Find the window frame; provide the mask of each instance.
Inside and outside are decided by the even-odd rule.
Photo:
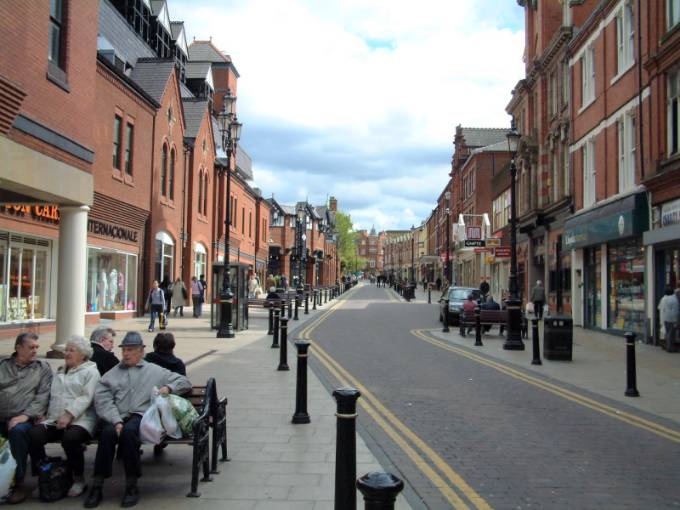
[[[122,165],[121,166],[122,160],[121,156],[122,148],[122,133],[123,117],[117,113],[114,114],[113,142],[112,165],[114,170],[120,173]]]
[[[203,197],[202,195],[203,191],[203,182],[204,176],[203,172],[199,169],[198,176],[199,176],[198,181],[198,201],[197,199],[198,207],[198,212],[199,216],[204,214],[202,209]]]
[[[666,112],[667,120],[667,145],[667,156],[671,157],[680,153],[680,69],[674,69],[667,74],[667,90],[666,94],[667,98]]]
[[[176,160],[174,147],[170,149],[170,162],[168,170],[169,170],[168,175],[168,197],[170,201],[174,201],[175,172],[175,160]]]
[[[582,98],[581,110],[585,108],[595,100],[595,86],[596,82],[595,65],[595,56],[594,45],[590,44],[585,50],[580,60],[581,60]]]
[[[591,207],[597,202],[596,187],[595,158],[595,141],[591,139],[585,142],[582,147],[583,195],[583,208]]]
[[[166,143],[163,143],[162,149],[161,164],[160,187],[160,197],[166,197],[167,191],[167,178],[168,156],[168,147]]]
[[[634,42],[635,32],[633,10],[631,1],[627,0],[623,4],[616,16],[617,58],[617,66],[618,74],[622,74],[634,64],[635,60],[635,46]]]
[[[623,115],[617,122],[618,162],[618,190],[620,194],[629,191],[635,187],[636,157],[636,137],[635,128],[636,124],[634,115],[628,113]]]
[[[134,158],[134,124],[128,120],[125,127],[125,147],[124,170],[126,177],[131,178],[133,177],[134,173],[133,156]]]
[[[666,28],[669,30],[680,22],[680,0],[666,0]]]
[[[63,73],[66,71],[66,61],[65,42],[67,27],[67,0],[50,0],[49,26],[48,45],[48,61],[50,65],[55,67]],[[58,34],[56,40],[58,44],[55,53],[53,44],[55,41],[52,30],[56,28]]]

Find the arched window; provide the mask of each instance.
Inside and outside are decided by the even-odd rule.
[[[159,231],[155,237],[155,279],[161,284],[165,278],[172,283],[174,270],[174,256],[175,244],[173,238],[167,233],[163,231]]]
[[[161,172],[160,180],[161,188],[161,196],[165,196],[167,192],[167,168],[168,150],[167,145],[164,144],[162,149]]]
[[[206,269],[207,251],[205,246],[201,243],[196,243],[194,249],[194,275],[197,279],[202,275],[206,275]]]
[[[170,164],[168,176],[168,181],[169,199],[172,200],[174,199],[174,186],[175,164],[175,151],[176,150],[172,149],[170,155]]]
[[[204,179],[203,183],[204,187],[203,196],[203,210],[205,215],[207,216],[207,212],[208,192],[208,176],[207,172],[205,173],[204,174]]]
[[[198,199],[198,213],[200,214],[204,214],[202,207],[203,203],[203,172],[199,170]]]

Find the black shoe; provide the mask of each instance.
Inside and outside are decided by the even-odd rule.
[[[84,503],[84,508],[93,508],[98,507],[103,497],[102,488],[100,487],[93,486],[90,490]]]
[[[126,488],[125,493],[121,502],[121,507],[127,508],[135,506],[138,502],[139,498],[139,493],[137,485],[128,485]]]

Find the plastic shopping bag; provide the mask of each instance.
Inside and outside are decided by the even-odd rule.
[[[13,483],[16,467],[16,462],[11,453],[9,441],[6,439],[0,436],[0,500],[6,496],[7,496]]]
[[[154,401],[160,414],[161,422],[166,434],[170,437],[177,439],[182,438],[182,432],[174,415],[168,396],[160,394],[156,394]]]
[[[164,431],[157,405],[154,400],[152,403],[143,415],[140,425],[140,438],[143,443],[160,444],[164,435]]]
[[[198,413],[193,406],[188,400],[176,395],[170,394],[167,397],[175,417],[184,436],[189,436],[192,434],[194,421],[198,418]]]
[[[531,302],[527,302],[525,308],[526,314],[529,315],[533,315],[534,313],[534,304]]]

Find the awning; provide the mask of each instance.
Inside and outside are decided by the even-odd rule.
[[[649,209],[646,191],[641,191],[611,202],[584,213],[571,217],[565,221],[563,241],[565,249],[574,249],[604,243],[608,241],[623,239],[636,236],[641,236],[649,227]]]

